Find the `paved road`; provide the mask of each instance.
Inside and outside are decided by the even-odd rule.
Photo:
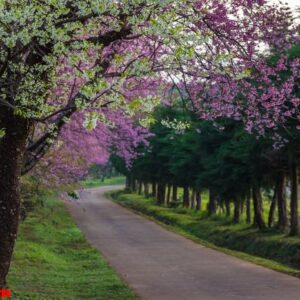
[[[246,300],[250,299],[261,300],[300,300],[300,280],[241,260],[202,246],[166,230],[158,225],[131,212],[105,199],[104,192],[117,187],[102,187],[96,189],[92,189],[81,192],[81,200],[68,202],[68,206],[77,223],[85,234],[90,243],[100,250],[110,264],[129,285],[141,299],[150,300]]]

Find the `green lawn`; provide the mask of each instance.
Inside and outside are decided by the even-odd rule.
[[[87,188],[91,188],[100,186],[115,185],[124,185],[125,183],[125,177],[121,176],[117,176],[119,177],[105,178],[103,182],[101,179],[95,179],[91,178],[81,181],[81,183],[82,187]]]
[[[13,295],[12,299],[29,300],[40,299],[44,300],[53,299],[79,300],[98,299],[109,300],[136,299],[132,292],[118,277],[108,265],[100,254],[86,242],[84,237],[71,218],[63,203],[53,193],[43,196],[43,207],[36,208],[21,225],[13,260],[8,280],[9,287],[12,291]]]
[[[146,199],[142,196],[121,191],[119,192],[110,193],[113,199],[120,204],[146,215],[166,226],[170,229],[185,236],[203,244],[230,254],[276,270],[288,273],[300,277],[300,237],[290,237],[271,229],[261,232],[254,228],[244,223],[238,224],[233,224],[231,219],[218,215],[212,218],[207,218],[206,212],[195,212],[190,209],[180,208],[170,208],[163,206],[158,206],[153,198]]]

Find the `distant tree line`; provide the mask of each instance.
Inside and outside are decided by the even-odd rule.
[[[102,164],[102,165],[96,163],[91,166],[88,173],[85,177],[90,178],[96,179],[100,179],[104,182],[105,178],[109,178],[119,176],[120,174],[113,166],[110,160],[106,164]]]

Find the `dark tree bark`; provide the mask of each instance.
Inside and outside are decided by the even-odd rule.
[[[5,128],[5,136],[0,141],[0,289],[5,287],[5,280],[9,269],[14,246],[17,236],[20,208],[20,180],[23,163],[24,154],[26,149],[26,143],[30,130],[30,126],[29,122],[16,116],[11,112],[2,108],[1,107],[0,118],[0,128]]]
[[[291,187],[290,208],[290,219],[291,217],[290,233],[291,237],[299,234],[299,229],[298,208],[298,182],[297,167],[296,158],[292,155],[291,154],[290,163],[290,173]]]
[[[244,212],[245,207],[245,203],[244,199],[242,199],[240,205],[241,214],[245,213]]]
[[[246,196],[246,223],[249,224],[251,223],[251,194],[249,191]]]
[[[171,193],[171,184],[168,184],[167,187],[167,193],[166,200],[168,207],[170,205]]]
[[[160,206],[161,205],[165,203],[165,193],[166,185],[163,183],[158,183],[157,194],[157,202]]]
[[[194,209],[195,207],[195,191],[193,188],[190,200],[190,205],[191,209]]]
[[[197,211],[201,211],[202,207],[202,202],[201,193],[200,191],[196,191],[196,209]]]
[[[144,184],[144,193],[146,198],[149,198],[149,185],[146,181]]]
[[[131,192],[134,192],[132,193],[136,192],[137,187],[136,186],[136,181],[134,177],[132,175],[131,182]]]
[[[174,184],[172,188],[172,202],[177,202],[178,197],[177,192],[177,186]]]
[[[208,208],[207,206],[208,210],[208,215],[211,216],[215,214],[216,212],[216,196],[214,192],[210,189],[209,192],[209,197]]]
[[[189,189],[186,185],[184,188],[183,195],[183,206],[187,208],[189,208],[190,203],[189,194]]]
[[[157,196],[157,186],[156,182],[152,182],[152,195],[155,199]]]
[[[273,195],[269,211],[268,220],[268,227],[272,227],[274,224],[274,218],[275,212],[277,201],[276,202],[277,198],[277,196],[276,187],[274,190],[274,195]]]
[[[239,198],[235,197],[234,200],[234,214],[233,219],[234,223],[238,223],[240,222],[241,206],[241,202]]]
[[[125,189],[130,191],[131,187],[131,177],[130,176],[126,176],[126,180]]]
[[[166,200],[166,185],[164,182],[162,189],[162,203],[165,204]]]
[[[288,223],[287,212],[286,198],[285,191],[285,177],[283,173],[282,173],[278,175],[278,177],[276,185],[277,201],[278,209],[278,227],[281,231],[285,231],[287,227]]]
[[[226,200],[225,203],[226,216],[229,217],[230,217],[231,214],[230,201]]]
[[[138,181],[138,194],[141,195],[142,193],[142,189],[143,185],[142,181]]]
[[[262,199],[260,191],[260,188],[257,186],[259,185],[254,184],[253,189],[253,196],[254,214],[254,223],[259,229],[263,229],[266,227],[263,216],[263,212]]]

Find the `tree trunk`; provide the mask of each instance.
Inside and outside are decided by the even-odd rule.
[[[188,187],[184,187],[183,198],[183,205],[184,207],[189,208],[190,201],[189,196],[189,189]]]
[[[230,217],[231,214],[230,201],[226,200],[225,203],[226,216],[229,217]]]
[[[167,187],[167,193],[166,200],[168,207],[170,205],[171,191],[171,184],[168,184]]]
[[[160,206],[161,205],[165,203],[165,189],[166,185],[163,183],[158,183],[157,196],[157,202]]]
[[[20,207],[20,180],[24,154],[26,149],[26,143],[30,130],[30,122],[13,115],[10,111],[0,112],[0,128],[5,128],[5,136],[0,141],[0,214],[0,289],[4,288],[6,284],[5,280],[9,269],[14,246],[17,235]]]
[[[251,223],[251,195],[250,190],[248,193],[247,191],[246,200],[246,223],[249,224]]]
[[[149,198],[149,184],[145,182],[144,185],[144,189],[145,197],[148,198]]]
[[[156,182],[152,182],[152,195],[155,199],[157,196],[157,187]]]
[[[234,201],[234,214],[233,219],[234,223],[239,223],[240,221],[241,207],[241,203],[239,199],[237,198],[235,198]]]
[[[277,195],[276,188],[274,190],[274,194],[271,202],[268,218],[268,227],[272,227],[274,223],[274,218],[277,199]]]
[[[132,175],[131,180],[131,189],[130,189],[132,193],[136,192],[136,181],[134,177]]]
[[[195,208],[195,191],[193,188],[192,192],[191,199],[190,198],[191,205],[190,205],[192,210],[193,209]]]
[[[253,188],[253,195],[254,213],[254,224],[260,229],[264,229],[266,226],[264,221],[263,214],[262,199],[259,187],[256,185],[254,185]]]
[[[240,211],[242,215],[244,213],[245,203],[244,199],[242,199],[240,205]]]
[[[291,154],[290,163],[290,173],[291,187],[290,208],[290,214],[291,220],[290,235],[293,236],[298,235],[299,231],[298,209],[298,182],[297,169],[297,165],[295,157]]]
[[[197,211],[201,211],[202,206],[202,202],[201,195],[200,191],[196,191],[196,209]]]
[[[215,193],[211,190],[209,190],[209,194],[208,211],[208,215],[210,216],[216,213],[216,198]]]
[[[143,185],[142,181],[139,180],[138,183],[138,194],[141,195],[142,193],[142,189]]]
[[[177,192],[177,186],[175,185],[173,185],[172,190],[172,202],[177,202],[177,197],[178,199]]]
[[[281,231],[285,231],[287,227],[288,222],[287,213],[286,197],[285,192],[285,177],[283,173],[281,173],[280,175],[279,173],[278,179],[276,185],[277,202],[278,208],[278,226]]]
[[[131,187],[131,179],[130,175],[128,176],[126,176],[126,182],[125,189],[129,191],[130,191]]]

